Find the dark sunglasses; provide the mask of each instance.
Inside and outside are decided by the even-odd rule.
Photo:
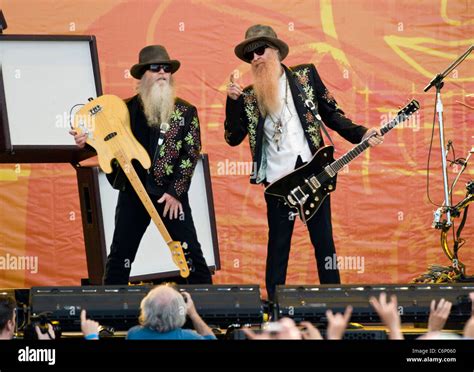
[[[165,73],[170,73],[171,71],[171,65],[167,64],[151,64],[148,69],[153,72],[157,72],[161,71],[162,68]]]
[[[260,56],[264,54],[266,49],[270,47],[268,45],[264,45],[262,46],[257,48],[244,54],[244,56],[245,60],[249,61],[249,62],[253,60],[254,54],[254,53]]]

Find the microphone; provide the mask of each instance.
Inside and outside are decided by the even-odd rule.
[[[165,122],[160,125],[160,133],[159,137],[158,144],[160,147],[162,145],[164,141],[164,137],[167,131],[169,130],[170,126],[168,123]]]

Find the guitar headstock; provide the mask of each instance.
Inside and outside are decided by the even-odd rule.
[[[181,277],[186,278],[189,276],[190,272],[183,250],[183,248],[180,242],[178,241],[171,241],[168,245],[169,249],[170,249],[173,261],[179,269]]]
[[[417,100],[413,99],[410,102],[398,112],[398,115],[402,115],[409,116],[419,110],[420,106],[419,102]]]

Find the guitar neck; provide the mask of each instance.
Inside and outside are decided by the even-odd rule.
[[[369,143],[367,138],[334,162],[330,166],[336,173],[340,171],[343,167],[349,163],[357,157],[368,148],[370,147]],[[402,113],[388,123],[381,127],[380,130],[382,135],[386,134],[401,122],[405,121],[408,117],[407,115]]]
[[[119,153],[115,154],[116,158],[134,189],[139,197],[142,203],[148,212],[151,218],[159,230],[167,245],[170,245],[173,241],[169,233],[164,224],[147,192],[136,172],[133,166],[124,154],[120,151]]]

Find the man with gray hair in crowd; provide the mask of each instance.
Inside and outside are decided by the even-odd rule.
[[[151,290],[141,302],[140,309],[139,325],[132,328],[128,331],[127,339],[132,340],[162,339],[171,340],[193,340],[216,339],[211,329],[202,319],[199,315],[189,294],[185,292],[181,293],[172,287],[167,285],[160,285]],[[186,321],[186,315],[188,315],[193,324],[195,331],[182,328]]]

